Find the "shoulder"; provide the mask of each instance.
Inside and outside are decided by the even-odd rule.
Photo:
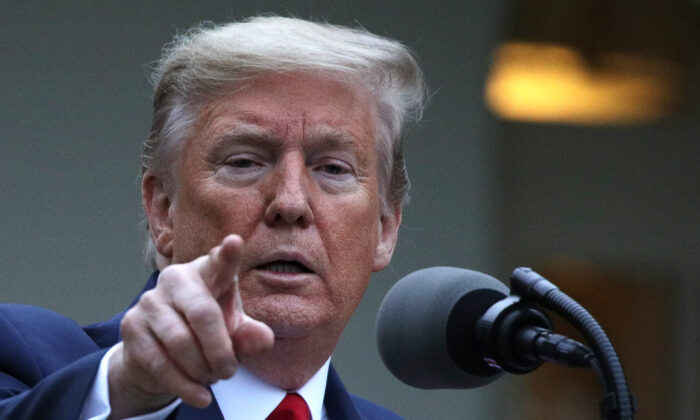
[[[41,336],[42,341],[51,339],[72,338],[76,335],[83,335],[82,329],[76,322],[69,318],[47,309],[21,304],[0,304],[0,336],[10,336],[27,342],[31,342]]]
[[[353,403],[363,418],[381,420],[403,420],[403,418],[395,413],[370,401],[350,393],[350,398],[352,399]]]
[[[0,304],[0,342],[8,344],[0,346],[0,370],[18,378],[23,378],[24,383],[32,383],[86,354],[99,350],[97,346],[76,322],[69,318],[49,310],[28,305],[10,304]]]
[[[0,304],[0,334],[16,335],[26,341],[31,342],[37,339],[43,341],[67,338],[75,339],[76,336],[85,336],[82,327],[71,319],[67,317],[50,310],[33,306],[20,304]]]
[[[30,321],[34,323],[67,323],[77,325],[76,323],[69,318],[58,313],[47,309],[29,305],[22,304],[0,303],[0,319],[19,324],[25,324]]]

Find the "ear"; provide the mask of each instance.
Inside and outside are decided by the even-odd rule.
[[[390,262],[396,244],[398,232],[402,216],[402,208],[400,204],[397,204],[388,212],[381,214],[379,222],[379,236],[373,266],[373,271],[378,272],[385,268]]]
[[[154,243],[159,254],[169,260],[172,258],[173,250],[173,227],[171,213],[172,200],[164,185],[162,180],[153,174],[150,170],[146,170],[143,174],[142,179],[142,201],[147,220],[149,233]]]

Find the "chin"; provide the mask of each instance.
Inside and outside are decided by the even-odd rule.
[[[244,302],[245,313],[257,320],[264,322],[273,330],[276,339],[284,339],[303,338],[325,330],[334,323],[333,316],[337,316],[334,309],[328,305],[324,305],[315,300],[311,302],[307,299],[293,295],[272,295],[253,299]]]

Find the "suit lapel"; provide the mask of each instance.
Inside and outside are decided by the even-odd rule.
[[[361,417],[333,366],[331,365],[329,369],[327,383],[324,400],[324,404],[329,419],[336,420],[360,420]]]

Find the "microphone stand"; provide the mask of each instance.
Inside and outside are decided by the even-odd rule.
[[[553,284],[529,268],[521,267],[515,269],[510,278],[512,292],[525,300],[531,300],[558,314],[571,323],[584,337],[592,348],[595,357],[589,357],[589,365],[595,372],[603,386],[604,396],[600,404],[601,420],[631,420],[636,409],[636,403],[634,398],[630,393],[620,361],[608,337],[595,319],[577,302],[562,292]]]

